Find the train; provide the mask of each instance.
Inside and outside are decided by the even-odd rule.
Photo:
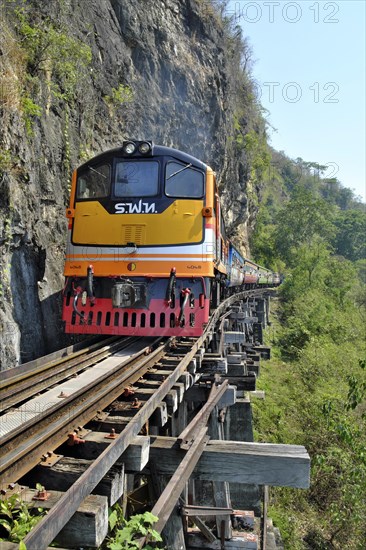
[[[151,141],[127,140],[121,146],[101,153],[80,166],[73,172],[69,205],[66,211],[68,226],[64,271],[65,285],[63,293],[62,316],[66,333],[150,336],[175,336],[196,337],[202,335],[212,310],[228,295],[240,289],[249,289],[265,285],[274,286],[277,275],[244,257],[226,236],[215,173],[211,168],[197,158],[176,149],[155,144]]]

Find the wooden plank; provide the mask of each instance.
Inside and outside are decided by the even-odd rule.
[[[261,357],[262,358],[266,359],[270,359],[271,357],[271,348],[263,345],[259,346],[255,346],[252,348],[256,351],[260,353]]]
[[[194,385],[185,393],[184,399],[191,402],[200,403],[206,402],[209,394],[209,388],[204,386]],[[236,385],[229,385],[224,394],[220,399],[218,403],[218,407],[221,408],[231,406],[236,403]]]
[[[172,374],[172,370],[162,369],[156,370],[154,369],[150,369],[144,376],[146,380],[161,381],[165,380],[167,378]]]
[[[246,353],[232,353],[227,355],[227,359],[228,365],[241,364],[246,357]]]
[[[236,331],[231,331],[229,332],[225,332],[224,335],[224,340],[226,345],[231,344],[244,344],[245,340],[245,336],[244,333]]]
[[[231,516],[234,512],[233,508],[221,507],[223,508],[206,506],[190,505],[183,505],[181,509],[181,515],[189,517],[194,516],[204,517],[205,516],[213,516],[220,515]]]
[[[263,390],[258,390],[254,391],[251,391],[250,394],[251,396],[256,398],[259,399],[264,400],[265,398],[265,391]]]
[[[132,472],[141,472],[148,462],[149,458],[150,440],[149,436],[136,436],[125,452],[120,457],[117,462],[117,464],[124,464],[125,471]],[[92,431],[85,435],[84,439],[85,444],[75,446],[68,450],[74,457],[82,459],[95,459],[108,447],[113,439],[109,439],[110,432],[96,432]]]
[[[202,361],[201,370],[204,373],[210,373],[214,374],[216,373],[225,375],[227,372],[227,359],[222,357],[214,357],[208,358],[206,354]]]
[[[310,483],[310,458],[306,450],[303,446],[245,442],[223,441],[210,441],[206,447],[192,475],[201,480],[208,480],[227,481],[231,483],[241,483],[302,488],[308,488]],[[153,437],[151,441],[150,455],[156,462],[159,474],[172,475],[184,456],[184,451],[180,450],[176,438],[162,437]]]
[[[180,404],[183,400],[185,391],[185,387],[183,383],[179,382],[177,382],[173,387],[172,389],[176,391],[178,397],[178,401]]]
[[[195,358],[193,358],[187,367],[187,371],[191,374],[195,374],[197,369],[197,359]]]
[[[125,428],[127,424],[131,421],[131,417],[119,415],[112,416],[108,415],[103,420],[97,420],[93,419],[88,425],[94,430],[99,431],[97,430],[110,433],[113,429],[117,433],[121,433]]]
[[[161,381],[157,380],[145,379],[141,379],[139,382],[139,388],[136,393],[143,391],[144,388],[154,390],[153,393],[161,386]],[[171,391],[175,391],[177,395],[178,401],[179,403],[182,402],[185,390],[186,379],[182,382],[176,382]],[[193,384],[193,379],[188,382]]]
[[[175,390],[170,390],[167,394],[164,400],[167,404],[169,412],[175,412],[178,406],[178,402],[177,393]],[[142,387],[136,389],[134,393],[134,398],[137,398],[139,400],[146,401],[150,396],[154,394],[155,388]]]
[[[151,426],[155,426],[160,427],[164,426],[168,420],[168,414],[167,405],[165,402],[161,402],[156,408],[151,417],[149,422]]]
[[[240,363],[236,364],[228,364],[228,376],[238,376],[243,377],[247,375],[248,371],[246,363]]]
[[[192,519],[195,524],[199,529],[208,542],[214,542],[218,539],[216,537],[209,528],[200,517],[196,516],[192,516]]]
[[[55,542],[62,546],[68,547],[71,545],[77,547],[85,547],[98,548],[102,543],[108,532],[108,502],[106,496],[90,495],[84,499],[84,500],[70,520],[55,538]],[[48,491],[49,497],[47,501],[32,500],[38,491],[24,487],[20,495],[23,501],[33,504],[35,508],[41,507],[46,510],[49,510],[60,500],[64,493],[60,491]]]
[[[251,391],[255,390],[256,386],[257,377],[254,373],[248,374],[244,376],[233,376],[229,375],[225,376],[225,379],[228,380],[229,384],[237,387],[238,390],[245,391]]]
[[[189,387],[191,387],[193,383],[193,376],[188,372],[184,372],[178,380],[178,382],[183,383],[186,391]]]
[[[65,491],[70,488],[73,484],[92,463],[94,461],[77,458],[63,457],[51,467],[47,467],[40,465],[33,469],[31,474],[27,474],[23,479],[21,484],[31,485],[31,480],[35,480],[47,488],[52,490]],[[123,464],[118,466],[113,466],[97,486],[93,489],[92,494],[102,495],[107,497],[110,506],[116,503],[123,493],[124,468]]]
[[[168,413],[171,414],[175,412],[178,408],[178,395],[176,390],[174,389],[173,389],[168,392],[164,401],[165,401],[167,405]]]

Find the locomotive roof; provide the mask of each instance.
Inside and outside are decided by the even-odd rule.
[[[128,159],[150,158],[164,156],[169,156],[188,164],[191,164],[195,167],[205,171],[207,170],[208,166],[197,158],[174,148],[152,144],[152,153],[148,155],[138,154],[128,155],[124,153],[122,146],[105,151],[94,157],[93,157],[78,167],[78,169],[86,168],[88,165],[101,162],[110,158],[117,157]]]

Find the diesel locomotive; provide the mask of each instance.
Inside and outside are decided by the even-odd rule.
[[[69,221],[64,274],[66,279],[63,297],[63,319],[66,333],[156,336],[200,336],[209,320],[210,309],[216,307],[226,292],[236,287],[251,288],[257,285],[259,280],[259,266],[244,258],[226,238],[215,175],[211,168],[192,156],[172,148],[156,145],[149,141],[130,141],[123,142],[122,146],[105,152],[93,158],[75,170],[73,174],[69,206],[65,214]]]

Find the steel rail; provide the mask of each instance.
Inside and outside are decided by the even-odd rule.
[[[248,297],[263,295],[263,289],[251,291],[243,291],[226,299],[213,313],[203,334],[193,344],[191,349],[180,362],[176,368],[162,383],[157,390],[136,414],[126,427],[117,437],[98,457],[95,461],[80,477],[69,490],[65,492],[56,504],[49,512],[32,530],[23,540],[28,550],[45,550],[74,514],[82,502],[93,490],[136,437],[157,406],[164,398],[178,380],[205,341],[209,339],[221,314],[232,304]]]
[[[188,449],[194,440],[200,428],[206,425],[213,409],[216,406],[228,387],[228,380],[224,380],[220,385],[216,385],[216,382],[212,387],[208,399],[201,409],[188,425],[181,433],[178,437],[178,440],[182,449]]]
[[[30,420],[1,438],[2,454],[0,465],[0,485],[4,486],[17,480],[41,461],[42,455],[54,450],[67,439],[69,433],[74,431],[78,426],[83,425],[95,417],[97,411],[106,407],[122,394],[124,386],[134,383],[168,352],[169,341],[160,346],[149,355],[144,355],[150,350],[151,344],[145,346],[134,355],[132,359],[123,360],[106,374],[75,392],[69,397],[56,404],[37,417]]]
[[[0,383],[0,388],[4,388],[13,383],[20,380],[33,375],[34,372],[40,372],[62,362],[92,351],[106,345],[121,337],[112,336],[102,340],[94,338],[89,339],[84,342],[80,342],[71,346],[58,350],[50,354],[12,368],[2,371],[2,377]]]
[[[161,533],[171,514],[175,505],[178,501],[179,497],[183,490],[185,485],[192,473],[202,453],[210,438],[207,436],[208,426],[201,426],[197,432],[195,438],[181,462],[153,508],[151,513],[159,518],[153,529]]]
[[[7,388],[4,390],[0,390],[0,413],[20,403],[55,384],[72,376],[106,358],[114,353],[123,349],[138,339],[135,337],[131,337],[124,339],[115,337],[107,340],[110,342],[101,347],[97,345],[97,349],[91,351],[87,347],[87,351],[79,352],[68,357],[44,365],[40,368],[21,376],[16,376],[5,381]]]

